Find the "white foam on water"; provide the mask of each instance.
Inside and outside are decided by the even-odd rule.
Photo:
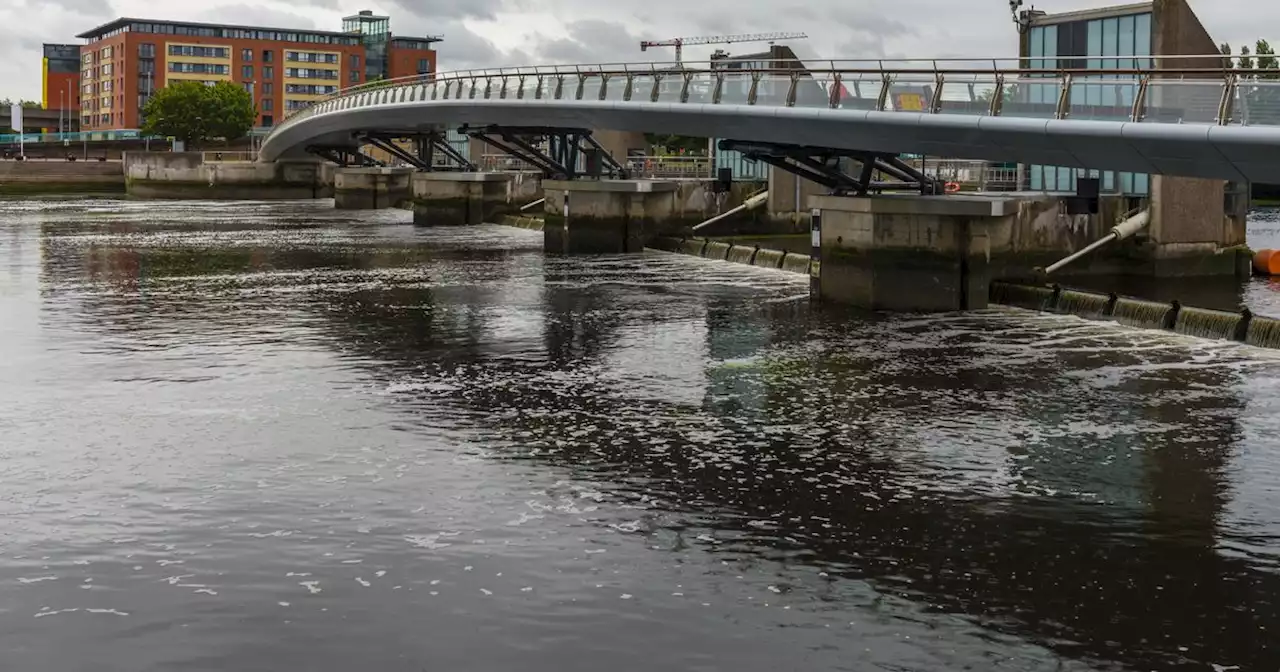
[[[412,545],[418,547],[430,550],[437,550],[453,545],[449,543],[439,541],[441,534],[436,533],[425,535],[415,535],[405,536],[404,539]]]
[[[355,577],[355,581],[364,587],[370,587],[371,583],[367,580],[366,580],[361,577]]]
[[[310,591],[311,594],[317,594],[323,591],[319,586],[319,581],[305,581],[298,584],[305,587]]]
[[[36,583],[46,581],[56,580],[59,578],[55,576],[43,576],[45,577],[27,578],[20,578],[16,579],[21,583],[26,584]]]
[[[378,571],[374,573],[377,578],[381,578],[385,576],[388,572],[385,570],[378,570]]]
[[[87,608],[85,611],[92,614],[108,614],[122,616],[129,616],[129,613],[114,609],[92,608]]]

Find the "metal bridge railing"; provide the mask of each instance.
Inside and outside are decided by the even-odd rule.
[[[769,68],[751,68],[733,60],[698,63],[637,63],[523,67],[461,71],[374,82],[349,88],[293,114],[275,128],[273,135],[314,115],[376,105],[455,100],[578,100],[815,108],[1033,118],[1217,125],[1280,125],[1280,80],[1260,78],[1258,71],[1229,68],[1222,54],[1203,56],[1126,57],[1113,59],[1127,68],[1058,68],[1056,59],[941,59],[925,61],[858,60],[774,61]]]

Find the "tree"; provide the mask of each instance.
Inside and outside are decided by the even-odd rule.
[[[1276,79],[1280,78],[1280,65],[1274,51],[1270,46],[1267,40],[1263,39],[1259,39],[1256,43],[1256,47],[1255,52],[1257,56],[1256,63],[1256,69],[1259,70],[1257,77],[1260,79]]]
[[[143,111],[145,118],[142,130],[145,134],[174,137],[189,145],[195,146],[214,138],[234,140],[244,136],[252,126],[257,116],[250,94],[240,86],[229,82],[219,82],[211,86],[196,82],[180,82],[160,88],[147,103]]]
[[[39,101],[21,100],[17,103],[22,107],[28,109],[42,109],[42,105]],[[7,108],[15,103],[11,98],[6,98],[0,101],[0,106]]]
[[[1223,67],[1229,69],[1233,68],[1234,66],[1232,55],[1233,55],[1233,50],[1229,43],[1224,42],[1220,46],[1220,51],[1225,57],[1223,60]]]
[[[1246,58],[1249,53],[1248,47],[1242,47],[1239,67],[1251,73],[1240,75],[1239,95],[1236,101],[1232,116],[1249,124],[1272,125],[1280,124],[1280,85],[1271,80],[1280,79],[1280,63],[1274,50],[1266,39],[1259,39],[1255,44],[1255,58]]]

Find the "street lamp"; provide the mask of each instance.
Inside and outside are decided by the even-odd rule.
[[[258,125],[258,116],[259,112],[257,104],[255,88],[257,81],[252,79],[245,82],[248,86],[254,114],[253,119],[249,133],[250,147],[250,154],[254,153],[254,130]]]
[[[146,103],[149,103],[154,91],[154,71],[152,70],[147,72],[147,85]],[[144,132],[144,150],[149,152],[149,143],[150,135]],[[139,116],[142,117],[142,110],[139,110]]]

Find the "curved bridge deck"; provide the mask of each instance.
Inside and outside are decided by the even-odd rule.
[[[1057,70],[1002,66],[999,61],[985,61],[983,69],[950,62],[915,68],[879,61],[823,61],[821,67],[748,68],[746,63],[723,61],[707,65],[644,64],[545,66],[445,73],[422,79],[381,81],[349,89],[286,118],[264,141],[260,155],[263,161],[304,154],[310,146],[357,146],[356,132],[418,133],[457,124],[556,127],[668,133],[897,154],[916,154],[1257,182],[1280,182],[1280,81],[1255,79],[1251,72],[1190,65],[1220,62],[1221,56],[1160,57],[1162,68],[1138,58],[1129,70]]]

